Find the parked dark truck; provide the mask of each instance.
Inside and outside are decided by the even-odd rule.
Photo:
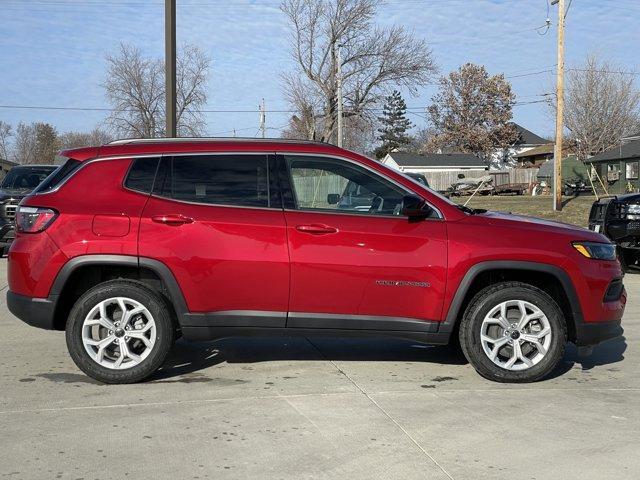
[[[592,205],[589,218],[589,229],[605,235],[617,245],[619,258],[624,268],[637,264],[640,259],[640,194],[628,194],[601,198]]]
[[[0,185],[0,254],[5,255],[15,236],[14,221],[16,210],[20,200],[30,193],[50,174],[58,167],[50,165],[31,165],[27,166],[17,166],[12,168],[7,174]]]

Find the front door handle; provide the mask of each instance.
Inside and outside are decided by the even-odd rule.
[[[188,217],[178,214],[169,214],[165,215],[158,215],[151,217],[152,221],[156,223],[160,223],[172,226],[179,226],[185,224],[192,223],[194,222],[193,218]]]
[[[321,235],[326,234],[337,233],[338,229],[337,228],[322,224],[309,224],[307,225],[298,225],[295,227],[298,231],[315,235]]]

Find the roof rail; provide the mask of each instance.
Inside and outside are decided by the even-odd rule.
[[[122,139],[109,142],[105,145],[145,144],[160,143],[183,142],[189,143],[208,142],[216,141],[219,142],[244,142],[267,143],[278,142],[276,143],[309,144],[329,145],[327,142],[299,139],[265,138],[241,137],[178,137],[176,138],[138,138]]]

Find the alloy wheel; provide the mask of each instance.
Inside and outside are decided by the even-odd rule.
[[[510,300],[501,303],[492,308],[485,317],[481,325],[481,343],[484,352],[493,363],[507,370],[514,371],[519,371],[528,369],[539,363],[545,356],[550,347],[552,339],[552,332],[550,322],[542,310],[532,303],[521,300]]]
[[[156,332],[156,325],[152,315],[146,307],[139,302],[130,298],[122,297],[114,297],[102,301],[93,307],[84,319],[82,330],[82,340],[85,350],[94,361],[103,367],[119,370],[131,368],[141,363],[151,352],[155,344]]]

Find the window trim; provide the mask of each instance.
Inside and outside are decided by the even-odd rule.
[[[232,152],[227,151],[223,152],[210,152],[164,153],[159,156],[161,157],[156,172],[156,177],[160,167],[162,159],[167,158],[172,159],[176,157],[195,156],[226,156],[233,155],[256,156],[262,156],[267,158],[267,196],[268,206],[250,206],[212,203],[199,202],[174,198],[154,193],[156,178],[154,179],[154,185],[150,197],[159,198],[164,200],[193,205],[209,206],[213,207],[222,208],[250,209],[274,211],[275,210],[283,210],[282,206],[271,206],[271,199],[272,201],[271,190],[272,186],[270,177],[271,173],[270,163],[274,157],[273,152]]]
[[[386,215],[372,214],[368,212],[343,211],[335,210],[311,210],[297,208],[297,199],[293,184],[293,178],[291,174],[289,163],[285,157],[290,156],[307,157],[324,158],[343,161],[361,168],[378,177],[382,177],[386,181],[401,189],[407,195],[413,195],[418,196],[424,200],[426,204],[436,212],[437,218],[426,218],[423,220],[444,220],[444,216],[441,211],[430,202],[417,192],[410,190],[396,181],[382,174],[369,166],[347,158],[336,155],[317,153],[277,152],[277,156],[281,157],[285,175],[286,175],[288,182],[287,186],[280,185],[281,189],[289,189],[289,193],[293,202],[293,208],[285,206],[285,212],[296,212],[326,214],[346,215],[357,217],[405,219],[410,218],[404,215]]]

